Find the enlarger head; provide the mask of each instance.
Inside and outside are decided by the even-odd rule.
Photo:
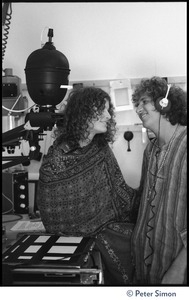
[[[36,50],[30,54],[27,60],[25,69],[26,79],[26,83],[29,94],[31,98],[36,104],[40,106],[47,107],[52,106],[52,109],[63,100],[67,92],[67,88],[61,88],[62,85],[67,87],[69,80],[68,81],[70,71],[69,67],[69,63],[65,55],[59,51],[57,51],[52,42],[53,33],[53,29],[49,29],[48,35],[49,39],[41,49]]]

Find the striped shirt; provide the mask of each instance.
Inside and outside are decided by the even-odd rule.
[[[132,245],[133,257],[136,268],[136,278],[138,283],[143,284],[157,284],[161,283],[162,278],[184,245],[186,247],[187,209],[187,180],[186,176],[187,168],[187,148],[186,150],[187,132],[186,127],[179,126],[169,143],[165,145],[164,144],[160,151],[154,143],[149,143],[144,152],[141,181],[138,191],[138,195],[140,198],[140,204],[137,221],[132,238]]]

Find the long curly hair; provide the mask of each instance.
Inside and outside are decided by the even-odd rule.
[[[186,93],[183,89],[178,86],[174,85],[171,85],[167,99],[171,102],[171,106],[170,110],[166,113],[165,112],[165,117],[172,125],[179,124],[183,125],[187,125],[187,112]],[[140,83],[136,88],[133,94],[132,95],[132,101],[135,107],[139,106],[140,99],[144,94],[149,96],[154,104],[156,100],[161,97],[165,97],[167,90],[167,81],[163,78],[155,76],[149,79],[142,79]]]
[[[78,145],[80,140],[86,140],[89,135],[89,125],[92,120],[100,115],[105,108],[106,99],[109,103],[109,109],[108,111],[111,117],[107,124],[107,131],[104,133],[96,134],[95,137],[99,144],[103,145],[105,141],[108,142],[113,143],[116,131],[116,125],[114,107],[111,101],[110,95],[101,89],[92,86],[90,87],[81,87],[75,88],[70,92],[68,96],[66,108],[62,112],[60,111],[63,115],[63,121],[58,123],[56,128],[54,131],[54,135],[58,143],[60,143],[64,140]]]

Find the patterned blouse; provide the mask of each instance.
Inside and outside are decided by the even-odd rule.
[[[136,267],[136,277],[140,284],[160,284],[164,275],[184,245],[186,246],[187,210],[187,181],[186,177],[187,167],[187,150],[186,146],[187,136],[186,127],[178,126],[176,131],[170,142],[162,147],[160,153],[155,143],[149,143],[144,153],[141,181],[140,187],[138,192],[140,199],[140,204],[137,223],[134,232],[132,240],[132,245],[134,260]]]
[[[100,147],[94,138],[90,144],[82,148],[71,148],[68,143],[63,143],[59,145],[55,142],[49,149],[47,154],[44,158],[39,173],[39,177],[37,197],[37,204],[40,211],[42,220],[47,232],[72,236],[85,236],[97,233],[108,224],[118,221],[124,222],[125,221],[130,222],[132,217],[131,213],[134,209],[134,199],[135,191],[126,184],[114,155],[108,144]]]

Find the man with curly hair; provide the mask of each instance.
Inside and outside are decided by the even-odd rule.
[[[97,246],[101,253],[103,262],[105,266],[105,285],[127,285],[132,283],[133,266],[131,259],[130,239],[133,227],[133,223],[136,217],[136,206],[134,202],[135,191],[126,184],[110,145],[114,140],[115,133],[116,133],[114,109],[110,97],[106,92],[99,88],[93,87],[74,88],[70,93],[67,100],[67,104],[63,112],[63,119],[62,123],[57,124],[57,129],[54,131],[56,139],[44,158],[40,169],[37,198],[37,202],[41,215],[42,220],[47,232],[57,234],[71,236],[88,236],[95,237]]]
[[[148,144],[144,152],[141,180],[137,195],[140,202],[138,215],[132,238],[132,248],[134,260],[136,267],[136,284],[148,285],[171,284],[186,284],[186,242],[187,220],[187,180],[186,176],[187,168],[187,150],[186,146],[187,136],[187,117],[186,94],[181,88],[174,85],[168,85],[165,79],[158,77],[153,77],[149,79],[143,79],[134,92],[132,98],[137,113],[143,123],[143,126],[155,134],[155,137]]]

